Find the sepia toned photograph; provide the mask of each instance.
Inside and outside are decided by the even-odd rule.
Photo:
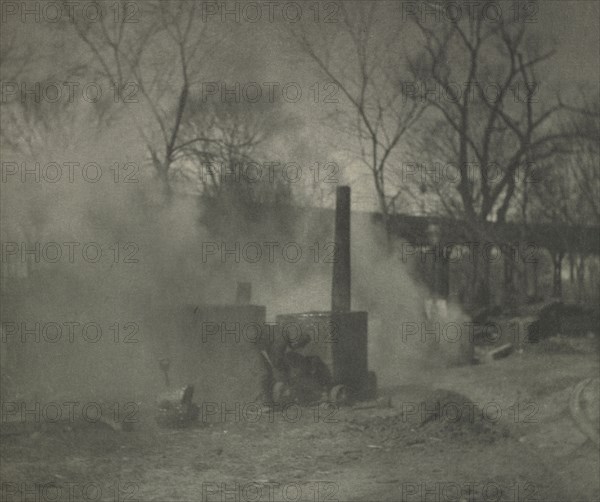
[[[595,502],[600,500],[600,1],[587,0],[0,0],[0,502]]]

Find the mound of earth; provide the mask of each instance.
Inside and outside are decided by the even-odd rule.
[[[421,400],[397,403],[395,408],[385,413],[349,417],[346,420],[351,427],[368,436],[373,441],[379,443],[391,441],[408,446],[433,440],[454,440],[490,443],[510,436],[509,428],[500,423],[499,407],[492,402],[482,409],[466,397],[458,393],[440,389],[436,389]]]

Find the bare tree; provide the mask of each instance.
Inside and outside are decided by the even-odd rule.
[[[143,25],[116,23],[104,19],[96,23],[76,23],[75,28],[78,35],[88,48],[98,76],[107,81],[119,91],[120,111],[127,110],[127,100],[138,99],[145,105],[145,115],[135,117],[137,128],[147,147],[152,164],[165,190],[167,200],[171,200],[175,183],[189,192],[199,192],[207,199],[223,196],[221,178],[211,166],[226,170],[240,164],[256,161],[256,149],[282,125],[283,119],[276,117],[277,105],[271,106],[272,111],[253,103],[249,109],[245,103],[227,102],[216,96],[206,99],[203,77],[217,60],[214,54],[223,36],[212,31],[211,24],[202,19],[201,5],[193,1],[182,0],[175,2],[149,2],[143,5]],[[229,196],[249,196],[249,184],[228,185]],[[213,86],[221,82],[209,82]]]
[[[339,25],[330,25],[333,35],[331,39],[319,39],[306,28],[295,33],[303,52],[336,87],[347,101],[339,107],[339,112],[332,117],[336,130],[341,130],[351,142],[350,152],[356,154],[371,175],[384,225],[389,234],[390,215],[394,212],[395,202],[402,192],[402,187],[392,181],[395,174],[390,166],[398,164],[397,154],[407,133],[420,117],[425,107],[425,103],[405,99],[401,86],[403,65],[401,31],[402,24],[396,19],[385,29],[380,28],[392,11],[379,9],[378,2],[341,3],[342,19]]]
[[[0,139],[2,148],[23,153],[32,153],[36,140],[32,125],[35,121],[27,111],[18,93],[20,81],[30,70],[35,61],[32,49],[29,45],[18,44],[15,34],[9,38],[3,34],[3,39],[0,45],[0,75],[3,85],[0,107],[2,113],[0,117]]]
[[[175,160],[179,162],[174,166],[180,179],[190,180],[199,192],[210,198],[217,197],[224,191],[226,180],[247,180],[251,183],[262,173],[249,171],[259,171],[263,166],[254,166],[262,160],[259,149],[284,121],[278,115],[274,110],[256,103],[250,104],[246,103],[226,102],[215,100],[204,100],[198,96],[192,96],[182,121],[181,145]]]
[[[201,73],[206,67],[208,55],[215,47],[218,39],[208,35],[209,24],[202,22],[199,3],[185,0],[176,2],[148,2],[142,5],[144,23],[113,22],[106,17],[94,22],[78,19],[73,23],[77,34],[88,48],[95,74],[116,88],[116,95],[123,106],[127,106],[127,101],[142,100],[149,119],[143,116],[135,118],[139,133],[146,143],[152,163],[169,199],[172,195],[171,180],[171,169],[179,154],[195,142],[204,142],[208,136],[206,131],[197,131],[197,137],[187,136],[182,140],[183,124],[192,93],[200,84]],[[196,113],[204,113],[200,108]]]
[[[428,158],[452,165],[457,171],[456,181],[445,185],[438,193],[444,208],[467,222],[476,238],[495,238],[487,232],[489,221],[505,222],[512,208],[518,181],[528,176],[532,165],[538,165],[558,154],[568,151],[568,134],[557,128],[559,115],[565,108],[558,96],[553,98],[541,88],[536,69],[553,56],[553,50],[540,51],[537,39],[529,34],[525,20],[508,16],[493,20],[489,19],[484,5],[472,5],[469,14],[453,20],[412,17],[424,47],[421,53],[411,59],[410,67],[414,80],[411,94],[414,99],[427,102],[435,113],[429,118],[434,124],[424,143]],[[488,270],[486,269],[479,299],[488,297]],[[436,8],[436,2],[421,2],[431,8]],[[478,271],[474,268],[474,282],[478,282]]]
[[[75,152],[80,142],[88,139],[90,131],[98,133],[102,130],[102,123],[95,121],[90,111],[73,103],[64,102],[50,103],[45,101],[25,100],[16,99],[13,102],[2,104],[1,135],[1,141],[5,154],[10,152],[24,156],[30,160],[44,158],[56,152],[67,153]],[[52,79],[48,82],[56,82]],[[41,82],[41,86],[46,84]]]
[[[411,70],[420,93],[417,99],[426,101],[437,111],[441,121],[437,127],[444,132],[443,141],[436,144],[441,155],[459,169],[460,178],[456,185],[462,204],[462,212],[469,222],[484,222],[492,218],[500,222],[505,221],[516,186],[517,175],[525,175],[529,166],[527,161],[539,162],[565,151],[565,134],[556,128],[552,121],[564,107],[558,98],[554,100],[541,94],[536,68],[555,53],[551,50],[539,53],[533,38],[527,36],[527,24],[509,19],[492,21],[486,18],[484,9],[474,9],[472,14],[454,22],[444,21],[430,24],[416,16],[412,17],[422,36],[425,48],[423,52],[411,60]]]
[[[550,223],[556,228],[567,226],[580,226],[600,227],[600,171],[598,167],[600,163],[600,151],[597,140],[600,134],[600,109],[597,102],[588,103],[583,109],[573,108],[574,114],[564,127],[568,134],[577,136],[571,141],[571,152],[557,157],[548,163],[537,183],[533,184],[527,209],[529,219],[537,222]],[[578,247],[583,242],[573,242],[556,231],[556,238],[561,240],[563,247],[568,250],[571,284],[577,283],[576,297],[578,301],[583,301],[585,295],[584,278],[587,253]],[[561,289],[558,283],[561,277],[555,277],[554,294],[560,296]],[[559,269],[562,256],[553,256],[555,267]]]

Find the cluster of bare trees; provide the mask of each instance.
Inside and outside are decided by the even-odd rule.
[[[327,76],[339,84],[350,104],[341,118],[335,116],[336,124],[359,148],[358,155],[371,172],[380,209],[386,226],[397,207],[410,207],[413,200],[427,201],[431,213],[451,216],[466,222],[474,240],[495,241],[491,223],[521,221],[525,233],[527,223],[543,222],[597,225],[598,175],[598,108],[588,103],[565,103],[558,92],[550,92],[547,67],[555,53],[550,42],[540,39],[525,16],[507,15],[511,10],[510,2],[497,3],[505,15],[491,19],[486,5],[459,5],[452,18],[444,15],[444,3],[425,0],[406,17],[406,11],[379,2],[345,3],[344,22],[327,43],[304,31],[299,38],[306,56]],[[489,296],[490,261],[474,260],[471,291],[484,303]],[[505,279],[510,283],[514,277],[514,266],[508,258]],[[416,176],[407,177],[407,161],[411,162],[410,173]],[[503,254],[511,250],[498,241]]]
[[[561,241],[564,252],[553,255],[555,268],[560,271],[563,258],[568,257],[570,281],[577,301],[584,301],[586,294],[585,273],[586,263],[594,259],[589,253],[561,233],[560,228],[576,226],[600,227],[600,149],[597,141],[600,136],[600,110],[598,101],[583,102],[581,109],[574,118],[565,122],[562,127],[571,138],[568,152],[551,159],[544,167],[539,182],[531,185],[530,194],[523,193],[521,206],[525,222],[529,221],[551,223],[556,229],[556,238]],[[562,292],[557,277],[554,294],[558,297]],[[594,238],[591,232],[589,237]]]
[[[520,221],[524,226],[541,221],[598,224],[598,103],[566,103],[544,83],[555,51],[535,33],[525,16],[510,16],[510,2],[498,2],[505,16],[492,19],[486,4],[469,4],[455,17],[430,15],[445,7],[443,2],[424,0],[419,4],[430,14],[422,17],[418,7],[408,15],[401,2],[342,2],[338,23],[290,25],[296,51],[304,57],[312,70],[334,84],[344,99],[328,117],[338,149],[347,151],[354,162],[360,162],[371,181],[386,230],[390,236],[392,214],[425,199],[430,211],[464,220],[475,239],[491,239],[490,222]],[[154,1],[143,2],[143,23],[116,22],[109,16],[92,21],[77,17],[61,26],[78,44],[69,70],[73,76],[88,76],[115,90],[114,102],[94,107],[95,117],[76,115],[70,106],[19,103],[3,107],[4,120],[11,123],[2,133],[3,144],[28,153],[49,148],[44,142],[52,128],[63,127],[90,133],[90,127],[104,128],[119,120],[129,120],[138,135],[123,140],[144,143],[148,159],[168,202],[179,189],[202,194],[209,201],[257,203],[270,199],[289,200],[292,194],[290,185],[225,183],[222,173],[264,158],[267,143],[289,124],[278,103],[257,104],[205,101],[201,86],[213,69],[227,36],[223,26],[202,20],[201,3],[185,0],[170,2]],[[3,42],[0,60],[4,80],[19,81],[37,65],[31,49]],[[475,262],[472,290],[485,297],[489,271]],[[407,161],[421,167],[416,176],[406,177]],[[77,135],[65,134],[64,139],[77,142]]]
[[[200,2],[183,0],[175,2],[149,1],[139,5],[141,22],[115,22],[111,15],[92,20],[82,16],[62,20],[58,28],[82,50],[75,51],[60,75],[43,75],[46,81],[86,80],[97,83],[105,92],[110,89],[110,97],[93,106],[81,107],[79,103],[49,103],[42,100],[16,100],[3,108],[6,125],[2,137],[4,145],[22,153],[48,152],[51,148],[42,141],[49,137],[54,142],[63,120],[70,131],[61,136],[77,143],[75,131],[92,136],[118,122],[126,122],[135,133],[123,138],[125,142],[145,145],[148,160],[161,186],[166,203],[172,200],[175,191],[198,193],[213,201],[225,196],[230,200],[243,198],[249,202],[266,199],[269,188],[260,183],[240,183],[239,170],[246,164],[262,160],[260,147],[286,124],[278,110],[279,103],[262,106],[258,103],[225,102],[218,98],[207,100],[202,87],[219,61],[219,50],[223,44],[223,31],[202,19]],[[36,64],[33,50],[17,44],[3,44],[2,65],[3,80],[17,82],[21,80],[40,81],[40,75],[30,71]],[[127,1],[119,0],[123,12],[127,11]],[[228,179],[237,179],[236,183],[222,183]],[[277,186],[277,192],[287,187]]]
[[[92,57],[90,63],[98,78],[117,86],[124,93],[139,92],[139,99],[144,105],[141,119],[136,124],[140,137],[145,143],[157,176],[161,180],[167,200],[172,199],[174,183],[184,183],[187,189],[199,191],[208,197],[217,197],[221,191],[222,170],[235,170],[240,164],[256,160],[256,149],[269,135],[274,133],[278,124],[271,110],[254,106],[252,110],[242,104],[222,102],[218,100],[207,102],[200,89],[215,60],[215,55],[223,41],[223,33],[202,19],[200,3],[191,1],[175,2],[148,2],[143,5],[144,18],[151,21],[137,24],[97,22],[92,23],[81,20],[73,25],[78,36],[87,46]]]
[[[19,84],[25,80],[35,81],[39,89],[43,88],[45,83],[59,80],[51,71],[40,78],[39,74],[34,77],[36,67],[40,64],[40,59],[31,46],[19,43],[14,35],[4,37],[0,46],[0,67],[2,79],[2,125],[0,137],[3,149],[10,150],[32,157],[38,152],[50,152],[56,149],[68,151],[76,141],[77,135],[73,133],[81,123],[83,118],[81,114],[77,115],[75,107],[67,100],[57,103],[39,100],[35,95],[30,99],[21,99],[22,88]],[[61,137],[58,145],[52,131],[61,129],[70,132]],[[28,82],[28,86],[33,95],[36,86]],[[60,80],[69,80],[69,75],[61,75]]]

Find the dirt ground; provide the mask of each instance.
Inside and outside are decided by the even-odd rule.
[[[4,432],[0,448],[2,501],[229,501],[270,501],[289,500],[312,501],[591,501],[600,500],[598,448],[576,428],[567,404],[574,386],[583,379],[598,376],[598,353],[549,353],[529,351],[486,364],[433,371],[424,383],[404,382],[381,389],[380,405],[368,409],[338,408],[325,404],[308,408],[288,407],[285,411],[242,405],[217,421],[213,410],[201,409],[201,417],[212,423],[185,429],[161,429],[155,424],[153,403],[141,403],[131,431],[115,430],[101,423],[48,424],[25,432]],[[585,412],[598,423],[598,388],[586,391]]]

